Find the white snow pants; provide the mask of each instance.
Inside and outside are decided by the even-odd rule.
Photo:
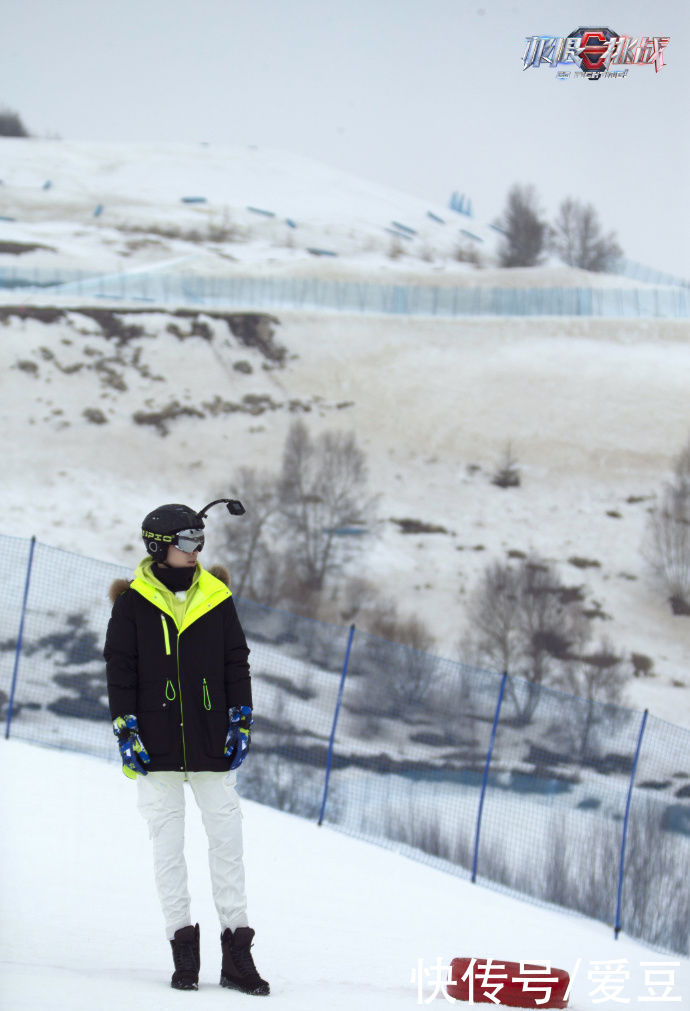
[[[248,925],[244,875],[241,810],[235,787],[236,772],[188,772],[186,776],[200,810],[209,845],[208,854],[213,897],[218,914],[222,931]],[[154,875],[168,938],[172,939],[176,930],[191,924],[190,901],[187,880],[187,867],[184,854],[185,772],[163,771],[137,777],[138,797],[137,806],[148,825],[149,835],[153,842]]]

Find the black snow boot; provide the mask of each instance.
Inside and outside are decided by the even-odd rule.
[[[248,927],[239,927],[233,932],[228,928],[221,934],[222,956],[222,965],[220,981],[221,986],[239,990],[244,993],[254,995],[268,995],[270,991],[269,983],[261,978],[255,966],[251,952],[254,930]]]
[[[170,942],[172,950],[175,968],[171,981],[171,986],[176,989],[183,990],[197,990],[200,965],[200,938],[199,923],[194,926],[187,926],[176,931],[173,938]]]

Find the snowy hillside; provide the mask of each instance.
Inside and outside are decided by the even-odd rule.
[[[626,704],[690,727],[690,618],[673,616],[653,583],[641,550],[649,509],[690,430],[690,329],[686,321],[578,318],[460,319],[386,318],[285,310],[259,320],[217,308],[179,311],[4,290],[1,301],[0,376],[6,531],[121,564],[138,560],[137,523],[152,503],[179,499],[198,505],[229,490],[238,465],[277,468],[286,430],[294,417],[304,417],[313,431],[352,430],[368,456],[371,490],[380,496],[381,539],[368,542],[361,572],[398,603],[403,614],[416,609],[435,633],[439,654],[455,657],[465,624],[464,604],[486,562],[536,551],[557,564],[563,580],[582,589],[597,614],[595,632],[628,658],[633,651],[651,657],[656,677],[630,680]],[[210,148],[138,148],[3,140],[1,204],[3,247],[0,265],[116,271],[159,265],[160,269],[355,277],[468,284],[582,285],[581,273],[553,267],[530,271],[481,270],[453,259],[464,217],[288,156],[258,151],[220,152]],[[490,480],[509,441],[522,471],[521,488],[499,489]],[[405,534],[400,519],[416,519],[446,532]],[[386,231],[394,220],[420,231],[409,241]],[[309,254],[310,246],[339,248],[338,258]],[[586,283],[624,285],[623,279],[589,276]],[[251,206],[276,213],[274,219],[247,209]],[[206,198],[207,203],[182,203],[189,196]],[[490,230],[469,225],[489,241]],[[391,241],[404,250],[391,259]],[[16,245],[47,247],[18,252]]]
[[[208,275],[303,276],[416,283],[524,287],[637,287],[633,280],[565,268],[555,260],[538,269],[496,269],[496,249],[501,236],[473,206],[470,196],[456,193],[462,213],[356,177],[305,158],[272,149],[179,144],[138,145],[85,143],[2,138],[0,149],[0,270],[71,269],[109,273],[146,268]]]
[[[426,275],[449,267],[455,275],[475,270],[452,260],[458,247],[486,246],[491,257],[497,233],[474,219],[296,156],[266,150],[177,145],[137,146],[3,140],[0,207],[3,240],[17,245],[0,254],[0,266],[11,264],[20,254],[22,267],[68,267],[107,271],[131,269],[135,265],[173,262],[178,269],[201,273],[312,271],[314,262],[338,253],[338,264],[319,265],[319,271],[353,270],[355,275],[387,264],[395,274],[419,270]]]
[[[436,985],[437,967],[457,956],[549,962],[573,975],[571,1011],[588,1011],[600,1005],[616,969],[629,973],[617,995],[631,1003],[669,996],[675,1008],[690,1008],[690,961],[658,952],[587,918],[526,903],[290,815],[244,801],[244,831],[250,920],[256,931],[256,964],[271,983],[270,1006],[287,1011],[395,1011],[435,1001],[445,1003]],[[3,1006],[14,1011],[89,1011],[121,1008],[124,992],[131,1006],[166,1011],[189,999],[208,1007],[243,1006],[253,999],[228,994],[218,986],[219,954],[217,919],[210,895],[205,837],[195,804],[188,802],[186,847],[193,915],[201,924],[201,967],[199,996],[182,998],[168,987],[172,964],[154,891],[149,840],[143,820],[136,814],[134,785],[120,774],[117,763],[10,741],[1,744],[0,781],[4,802],[0,857],[3,869],[0,986]],[[603,965],[624,959],[624,965]]]

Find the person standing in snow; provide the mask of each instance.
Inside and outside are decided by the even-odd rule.
[[[269,994],[269,985],[257,972],[251,952],[254,933],[247,920],[240,805],[235,788],[237,769],[247,756],[252,722],[252,697],[247,644],[230,591],[227,571],[219,566],[206,571],[197,560],[204,545],[203,520],[210,505],[199,513],[182,504],[166,504],[150,512],[141,524],[147,555],[136,569],[134,581],[116,580],[110,590],[113,606],[104,648],[110,709],[125,775],[137,781],[139,810],[145,819],[153,842],[154,875],[175,966],[170,985],[179,990],[197,989],[200,963],[199,924],[192,925],[184,849],[184,786],[188,784],[200,809],[209,844],[209,860],[213,895],[221,926],[221,985],[255,995]],[[233,515],[245,512],[239,501],[221,500]]]

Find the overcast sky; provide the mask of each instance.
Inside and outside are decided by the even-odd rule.
[[[265,145],[294,152],[444,204],[455,189],[471,197],[477,217],[491,220],[501,211],[507,190],[514,182],[533,183],[549,217],[566,195],[593,202],[606,229],[614,229],[628,257],[690,278],[690,31],[688,0],[576,0],[558,5],[550,0],[183,0],[1,0],[6,44],[0,64],[0,103],[18,111],[33,134],[79,140],[178,141]],[[565,35],[581,25],[608,26],[621,35],[670,35],[665,68],[632,67],[624,80],[558,80],[552,68],[521,69],[526,35]]]

